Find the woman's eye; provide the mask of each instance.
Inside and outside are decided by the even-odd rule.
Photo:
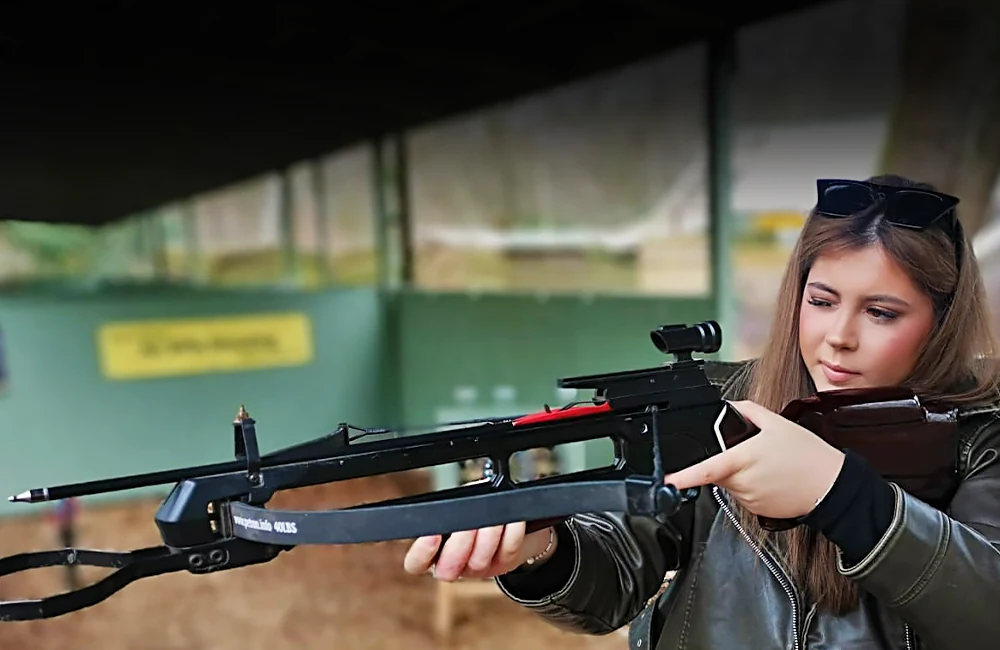
[[[816,298],[808,298],[808,304],[821,307],[829,306],[832,304],[828,301],[826,301]]]
[[[877,319],[884,320],[890,320],[894,319],[898,317],[897,313],[882,309],[873,307],[867,311]]]

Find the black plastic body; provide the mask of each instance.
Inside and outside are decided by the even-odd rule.
[[[596,402],[609,404],[611,410],[522,426],[511,420],[474,425],[458,429],[354,444],[342,437],[321,439],[313,447],[297,445],[297,456],[307,459],[264,467],[259,485],[251,485],[246,469],[179,481],[154,516],[164,543],[177,548],[209,543],[218,538],[225,519],[206,516],[207,511],[222,512],[221,503],[236,500],[255,505],[265,504],[276,491],[426,467],[481,457],[491,458],[495,472],[490,482],[477,488],[486,491],[519,489],[510,479],[510,459],[516,451],[604,438],[614,441],[615,461],[612,467],[555,476],[531,482],[533,486],[569,481],[622,479],[630,475],[653,476],[652,418],[657,418],[665,473],[679,469],[721,451],[713,428],[723,404],[718,389],[709,383],[700,361],[685,361],[653,368],[607,374],[572,377],[561,380],[559,386],[593,390]],[[418,498],[439,498],[443,495],[434,493]],[[658,408],[655,416],[649,412],[650,405]],[[393,503],[415,502],[404,498]]]
[[[676,362],[661,367],[561,379],[559,386],[593,390],[592,404],[466,424],[461,428],[359,443],[349,435],[352,429],[367,435],[391,431],[359,429],[342,422],[335,433],[261,456],[255,422],[242,407],[233,423],[234,461],[120,477],[30,491],[42,500],[122,490],[170,482],[175,485],[154,516],[164,545],[128,552],[71,549],[26,553],[0,559],[0,576],[45,566],[92,565],[119,569],[90,587],[41,599],[0,602],[0,620],[24,620],[53,617],[94,605],[139,578],[182,570],[200,575],[268,561],[302,543],[351,543],[413,536],[421,528],[451,532],[478,526],[477,521],[509,522],[529,518],[563,517],[597,508],[665,519],[697,496],[697,489],[681,493],[662,482],[664,474],[691,465],[725,448],[724,440],[752,435],[745,421],[720,399],[719,391],[708,381],[702,362],[691,359],[692,351],[711,352],[722,339],[717,324],[709,322],[689,328],[668,326],[653,338],[662,350],[675,356]],[[271,510],[264,507],[276,491],[421,468],[484,457],[491,461],[493,473],[487,480],[453,489],[330,511]],[[616,455],[611,466],[517,483],[510,474],[511,459],[516,452],[602,438],[613,440]]]

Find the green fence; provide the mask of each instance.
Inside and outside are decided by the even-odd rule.
[[[331,431],[339,420],[375,421],[392,415],[380,412],[382,371],[377,364],[383,349],[383,319],[377,294],[370,290],[346,290],[315,294],[268,292],[225,293],[177,290],[151,293],[147,290],[108,295],[0,297],[0,322],[7,349],[9,378],[0,402],[0,443],[3,454],[0,495],[40,486],[231,459],[233,448],[232,419],[242,403],[257,420],[263,451],[298,442]],[[311,319],[315,335],[315,359],[306,366],[231,373],[111,382],[101,375],[95,341],[97,329],[103,324],[116,321],[288,311],[302,312]],[[25,513],[33,509],[23,504],[10,504],[0,501],[0,514]]]
[[[572,397],[557,391],[557,378],[570,376],[653,366],[667,360],[650,342],[648,331],[664,323],[689,322],[711,318],[712,303],[707,300],[679,300],[603,297],[595,298],[449,294],[401,293],[389,320],[399,348],[394,352],[401,368],[401,414],[407,422],[426,423],[452,416],[483,414],[501,415],[541,409],[544,404],[556,404]],[[607,463],[610,445],[591,444],[586,461],[588,466]]]

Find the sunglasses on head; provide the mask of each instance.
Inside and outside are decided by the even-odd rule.
[[[849,217],[871,208],[876,204],[881,205],[885,220],[894,225],[919,230],[925,230],[945,220],[941,225],[951,237],[955,238],[956,205],[960,202],[958,198],[947,194],[921,189],[882,185],[865,181],[834,179],[819,179],[817,183],[817,201],[816,212],[829,217]]]

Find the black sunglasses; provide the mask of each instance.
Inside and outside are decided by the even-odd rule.
[[[882,185],[865,181],[837,179],[818,179],[817,184],[817,201],[816,212],[829,217],[848,217],[868,209],[877,203],[882,205],[885,220],[895,225],[918,230],[925,230],[947,218],[940,226],[957,242],[956,229],[957,218],[955,209],[959,202],[957,197],[942,193],[920,189]]]

